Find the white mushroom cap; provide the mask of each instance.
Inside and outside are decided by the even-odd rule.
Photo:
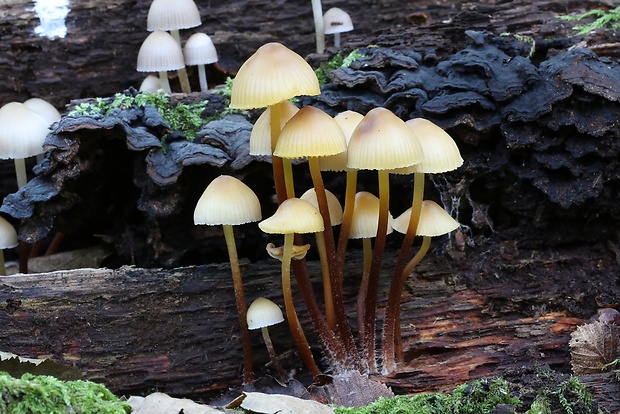
[[[371,238],[376,237],[378,228],[380,204],[380,199],[371,193],[365,191],[361,191],[355,194],[354,206],[349,237],[351,239]],[[393,220],[392,216],[388,211],[388,222],[387,235],[393,232]]]
[[[324,34],[331,34],[347,32],[353,30],[354,27],[351,18],[348,13],[341,9],[336,7],[333,7],[326,11],[323,17],[324,25]]]
[[[11,102],[0,108],[0,159],[6,159],[25,158],[39,154],[44,152],[42,146],[49,131],[49,123],[40,115],[23,104],[16,102]]]
[[[162,86],[160,78],[154,75],[150,74],[145,77],[140,86],[139,91],[151,93],[154,93],[163,88]]]
[[[0,249],[12,248],[18,245],[17,233],[15,229],[7,220],[0,216]]]
[[[250,136],[250,149],[249,154],[255,156],[272,156],[271,139],[271,110],[269,106],[268,108],[264,110],[255,123]],[[285,100],[280,103],[280,130],[286,123],[298,110],[300,109],[289,100]]]
[[[259,199],[252,190],[240,180],[234,177],[225,175],[221,175],[212,181],[204,191],[195,208],[194,215],[194,223],[197,225],[201,224],[210,225],[238,225],[261,220],[261,209]]]
[[[429,200],[424,200],[422,204],[419,221],[416,234],[420,236],[434,237],[446,234],[458,228],[461,225],[453,218],[440,206],[436,202]],[[393,225],[395,231],[406,234],[411,212],[411,207],[394,220]]]
[[[210,64],[218,61],[217,51],[210,37],[203,33],[195,33],[187,40],[183,49],[186,65],[190,66]]]
[[[263,232],[271,234],[286,234],[297,233],[301,234],[310,233],[314,233],[324,231],[324,221],[318,209],[308,202],[297,198],[290,198],[282,202],[274,214],[270,217],[258,223],[258,226]]]
[[[140,48],[137,60],[137,71],[142,72],[156,72],[173,70],[177,70],[185,67],[184,59],[181,47],[169,33],[159,30],[152,33],[145,39]]]
[[[60,120],[61,116],[58,110],[52,105],[48,102],[40,98],[30,98],[23,103],[32,110],[36,112],[44,118],[50,125],[59,120]]]
[[[248,328],[252,330],[270,326],[280,323],[284,321],[283,314],[279,306],[267,298],[259,297],[251,304],[247,310],[247,320]]]
[[[147,21],[147,30],[150,31],[162,30],[166,31],[184,29],[200,26],[201,22],[200,13],[194,1],[192,0],[153,0],[148,12]]]
[[[343,209],[339,201],[335,195],[330,191],[326,189],[325,191],[326,195],[330,220],[332,226],[338,225],[342,223],[343,213]],[[299,198],[310,203],[318,209],[319,207],[317,198],[316,193],[314,188],[310,188]]]

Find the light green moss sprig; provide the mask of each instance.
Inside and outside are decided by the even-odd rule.
[[[64,382],[50,376],[35,376],[31,374],[24,374],[21,379],[17,379],[4,372],[0,372],[0,412],[6,414],[61,414],[65,413],[98,414],[126,414],[131,412],[131,407],[116,397],[103,385],[87,381],[70,381]]]
[[[134,107],[144,108],[148,104],[154,106],[162,117],[171,128],[182,132],[188,141],[193,141],[200,130],[209,120],[202,118],[208,101],[204,101],[188,104],[180,103],[173,106],[170,102],[169,95],[160,90],[155,93],[141,92],[135,95],[124,93],[116,93],[112,99],[96,98],[94,103],[82,103],[75,106],[68,116],[108,116],[116,109],[127,109]]]
[[[620,29],[620,5],[615,8],[605,11],[606,10],[597,9],[591,10],[576,16],[561,16],[560,19],[567,21],[580,21],[588,18],[595,17],[596,19],[590,23],[582,25],[577,25],[572,28],[580,35],[588,34],[598,29],[616,30]]]
[[[339,52],[330,60],[321,64],[315,71],[316,74],[319,81],[319,85],[323,85],[329,82],[329,76],[332,71],[341,68],[345,68],[350,66],[354,62],[359,59],[366,57],[366,55],[362,54],[358,50],[354,50],[346,56],[344,56]]]

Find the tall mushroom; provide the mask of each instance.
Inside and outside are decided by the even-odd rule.
[[[387,302],[383,334],[383,370],[386,374],[395,370],[396,357],[401,353],[400,336],[400,301],[403,288],[409,273],[405,268],[409,258],[409,254],[420,218],[426,173],[441,173],[453,170],[462,165],[463,161],[456,143],[444,130],[429,120],[422,118],[417,118],[406,121],[406,125],[414,132],[423,149],[424,155],[424,160],[414,165],[401,169],[393,170],[394,173],[413,173],[414,183],[411,211],[407,228],[394,269]]]
[[[188,39],[183,49],[186,66],[198,66],[199,82],[202,92],[208,91],[208,86],[205,65],[217,62],[218,60],[217,52],[211,39],[207,34],[201,33],[195,33]]]
[[[378,281],[385,247],[388,227],[389,205],[389,170],[406,167],[420,162],[424,157],[421,146],[412,130],[399,118],[390,111],[380,106],[369,111],[360,122],[353,132],[348,146],[347,157],[347,167],[355,169],[378,170],[379,195],[380,203],[378,226],[369,277],[368,294],[364,316],[364,335],[361,339],[362,355],[364,362],[368,364],[368,369],[372,372],[376,372],[375,347],[376,342],[375,329],[375,323]]]
[[[153,0],[149,9],[147,17],[147,31],[168,31],[181,49],[181,43],[179,30],[200,26],[201,22],[200,13],[194,1],[192,0]],[[184,65],[178,68],[174,68],[178,71],[179,79],[183,93],[190,93],[191,90],[185,66]]]
[[[282,286],[286,312],[291,334],[302,359],[307,368],[315,379],[320,375],[320,371],[315,361],[299,320],[295,309],[292,292],[290,274],[292,248],[294,234],[314,233],[324,231],[323,219],[319,211],[309,203],[297,198],[290,198],[281,203],[276,211],[271,217],[259,222],[259,228],[267,234],[284,234],[283,254],[281,268]]]
[[[253,379],[252,366],[251,341],[246,321],[247,313],[241,273],[233,230],[233,226],[261,220],[261,208],[258,198],[250,188],[238,179],[231,176],[221,175],[212,181],[207,187],[198,201],[194,213],[194,224],[199,225],[222,225],[228,252],[242,337],[243,347],[244,375],[244,383],[251,383]]]
[[[348,13],[341,9],[336,7],[332,7],[323,15],[324,25],[324,34],[329,35],[334,34],[334,45],[336,48],[340,48],[340,34],[346,32],[353,30],[354,28],[351,18]]]
[[[137,71],[142,72],[158,72],[161,83],[161,87],[167,94],[171,92],[167,71],[184,68],[185,63],[181,47],[170,34],[164,31],[159,30],[153,32],[145,39],[140,48],[137,59]]]

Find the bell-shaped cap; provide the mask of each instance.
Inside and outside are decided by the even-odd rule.
[[[320,232],[324,230],[324,224],[323,219],[318,209],[306,201],[296,198],[291,198],[282,202],[274,214],[270,217],[258,223],[258,226],[263,232],[271,234],[287,234],[296,233],[300,234]]]
[[[416,235],[421,236],[435,237],[446,234],[458,228],[460,224],[453,218],[440,206],[435,202],[431,200],[424,200],[421,209],[419,223],[417,228]],[[405,234],[407,230],[411,212],[411,207],[394,220],[393,226],[395,231]]]
[[[331,34],[347,32],[353,30],[354,27],[351,18],[348,13],[341,9],[336,7],[333,7],[326,11],[323,16],[324,26],[324,34]]]
[[[46,101],[40,98],[35,97],[24,101],[24,105],[37,113],[45,119],[48,123],[50,125],[62,118],[59,112],[53,105]]]
[[[422,118],[414,118],[405,122],[414,132],[423,148],[424,158],[421,162],[397,171],[392,171],[396,173],[442,173],[454,170],[461,166],[463,162],[460,152],[454,140],[441,128],[429,120]]]
[[[409,166],[420,162],[424,157],[423,150],[414,133],[403,121],[386,108],[378,107],[369,111],[360,122],[353,132],[347,149],[347,167],[360,170],[390,170]]]
[[[272,156],[271,139],[271,107],[267,107],[259,117],[253,126],[250,137],[250,149],[249,154],[255,156]],[[280,128],[281,130],[288,121],[300,109],[288,100],[286,100],[280,103]]]
[[[144,92],[151,93],[155,93],[162,88],[161,81],[159,77],[151,74],[148,74],[143,80],[139,88],[139,91]]]
[[[147,31],[154,31],[159,30],[166,31],[185,29],[200,26],[201,22],[200,12],[193,0],[153,0],[149,9],[147,17]]]
[[[299,55],[280,43],[272,42],[262,46],[243,63],[236,75],[232,86],[230,107],[236,109],[247,109],[262,108],[298,96],[307,95],[311,96],[321,94],[317,76],[309,64]]]
[[[355,195],[355,199],[349,238],[352,239],[369,238],[376,237],[378,226],[380,203],[380,199],[371,193],[364,191],[360,191]],[[387,235],[393,231],[392,224],[393,220],[392,215],[388,213],[388,224]]]
[[[338,225],[342,223],[343,213],[343,209],[339,201],[335,195],[329,190],[325,190],[330,218],[332,226]],[[318,209],[319,209],[316,193],[313,187],[302,194],[301,199],[310,203]]]
[[[15,229],[5,218],[0,216],[0,249],[12,248],[17,246],[18,244],[17,234]]]
[[[240,180],[234,177],[225,175],[221,175],[212,181],[204,191],[195,208],[194,215],[194,224],[199,225],[238,225],[257,221],[261,219],[261,207],[258,198],[252,190]]]
[[[14,102],[10,102],[0,108],[0,159],[20,159],[44,153],[43,144],[49,131],[49,123],[40,115],[22,103]]]
[[[253,330],[274,325],[284,321],[283,314],[279,306],[269,299],[263,297],[259,297],[248,307],[246,317],[248,329]]]
[[[211,64],[218,61],[217,51],[210,37],[204,33],[193,33],[186,42],[183,51],[186,65],[190,66]]]
[[[340,126],[345,136],[345,140],[348,146],[352,133],[359,123],[363,118],[363,115],[357,112],[349,110],[347,110],[337,114],[334,119]],[[349,169],[346,167],[347,157],[347,151],[334,155],[320,158],[319,161],[320,169],[323,171],[345,171]]]
[[[169,33],[159,30],[150,34],[144,41],[139,49],[137,61],[137,71],[142,72],[157,72],[175,70],[186,67],[181,47]]]
[[[281,131],[273,155],[286,158],[322,157],[341,153],[346,150],[346,140],[343,131],[336,121],[329,115],[323,111],[312,106],[305,106],[298,111],[286,124]]]

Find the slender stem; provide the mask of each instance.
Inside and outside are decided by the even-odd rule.
[[[253,380],[253,374],[252,349],[251,338],[247,324],[247,309],[243,289],[243,285],[234,236],[233,227],[230,225],[223,225],[224,234],[228,251],[229,258],[238,313],[243,347],[244,384],[251,384]]]
[[[394,270],[391,283],[386,307],[382,342],[383,350],[383,374],[391,373],[396,367],[396,359],[395,348],[399,347],[400,339],[399,331],[400,311],[400,302],[405,282],[409,273],[405,269],[409,255],[415,236],[419,221],[423,197],[424,189],[425,177],[424,173],[414,173],[414,188],[413,192],[411,213],[406,233],[404,237]]]
[[[181,87],[183,93],[187,94],[191,93],[190,83],[188,78],[186,68],[184,67],[177,70]],[[171,30],[170,33],[177,43],[181,48],[181,42],[179,30]]]
[[[289,377],[288,373],[284,370],[277,356],[267,327],[262,327],[261,330],[262,336],[269,354],[272,364],[278,373],[282,380],[287,381]]]
[[[286,183],[285,178],[283,158],[272,155],[272,163],[274,184],[278,201],[278,205],[287,199]],[[269,106],[270,116],[271,144],[271,152],[273,154],[281,129],[280,121],[281,113],[280,103]]]
[[[161,88],[164,92],[169,94],[171,93],[171,89],[168,77],[167,71],[160,71],[159,74],[160,84]]]
[[[291,159],[286,158],[282,160],[284,177],[286,193],[286,198],[294,198],[295,196],[294,184],[293,175],[292,164]]]
[[[282,261],[282,286],[286,313],[291,333],[301,358],[313,377],[317,383],[320,371],[314,360],[312,352],[304,333],[296,313],[293,300],[290,276],[291,259],[294,233],[285,234]]]
[[[342,280],[344,269],[344,265],[348,241],[352,220],[354,208],[357,183],[357,170],[351,170],[346,172],[346,184],[343,220],[341,224],[337,248],[338,268],[337,274],[341,278],[340,283],[342,286]]]
[[[6,276],[7,274],[5,262],[4,253],[2,249],[0,249],[0,276]]]
[[[317,53],[323,53],[325,49],[325,44],[324,25],[322,9],[321,0],[311,0],[315,29],[316,45]]]
[[[364,314],[364,335],[361,340],[362,344],[362,355],[369,369],[373,373],[377,371],[375,357],[376,334],[375,330],[376,322],[376,312],[378,285],[383,255],[385,249],[387,234],[389,207],[389,172],[386,170],[379,170],[378,173],[380,206],[379,211],[378,225],[373,254],[369,275],[369,282],[365,313]]]
[[[199,77],[199,81],[200,87],[202,92],[207,92],[208,90],[208,85],[206,71],[205,66],[206,65],[202,64],[197,65],[197,66]]]
[[[27,173],[25,163],[25,159],[23,158],[15,158],[14,161],[16,175],[17,181],[18,189],[21,189],[23,187],[27,184]]]
[[[340,48],[341,42],[341,34],[339,33],[334,33],[334,44],[335,48]]]
[[[362,238],[363,248],[363,271],[357,301],[357,312],[358,334],[360,338],[364,336],[364,316],[365,306],[368,290],[369,273],[372,260],[372,243],[370,238]]]
[[[331,281],[327,259],[327,253],[325,245],[324,232],[316,233],[316,242],[320,260],[322,273],[323,287],[325,308],[325,312],[328,325],[332,331],[336,329],[336,322],[334,312],[334,310]]]

